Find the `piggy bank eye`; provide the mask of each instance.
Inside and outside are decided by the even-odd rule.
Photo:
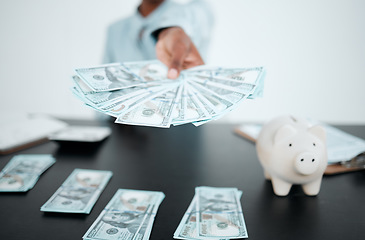
[[[315,142],[314,144],[313,142],[313,146],[316,146]]]
[[[293,144],[289,143],[289,147],[293,146],[291,145]]]

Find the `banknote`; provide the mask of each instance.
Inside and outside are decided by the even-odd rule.
[[[83,237],[83,239],[96,239],[100,240],[105,239],[148,239],[150,233],[152,229],[153,222],[159,206],[164,198],[164,194],[162,192],[137,190],[119,189]]]
[[[220,106],[219,102],[215,101],[219,99],[214,99],[214,96],[212,96],[206,92],[203,91],[196,87],[195,87],[191,84],[187,87],[190,89],[191,93],[195,95],[198,101],[200,101],[208,113],[210,117],[211,118],[216,117],[214,116],[220,115],[229,107],[227,106],[232,106],[232,104],[228,104],[224,106],[226,107],[222,109],[222,106]]]
[[[130,95],[125,98],[115,99],[115,101],[111,102],[102,103],[97,105],[89,104],[85,104],[96,110],[100,112],[117,118],[118,116],[135,108],[142,104],[146,101],[151,99],[169,90],[169,88],[158,86],[148,89],[148,91],[141,93],[137,95]]]
[[[197,123],[205,123],[223,116],[228,112],[233,110],[237,106],[239,102],[243,100],[247,95],[240,93],[234,92],[230,90],[220,88],[216,88],[211,86],[204,87],[196,83],[191,83],[189,86],[190,91],[197,97],[196,101],[200,101],[203,105],[206,110],[209,114],[207,119],[197,119],[192,123],[197,126],[196,122]],[[219,91],[219,93],[212,91],[213,90]]]
[[[86,84],[84,83],[86,82],[82,81],[80,77],[76,75],[73,75],[72,78],[74,85],[77,90],[78,91],[85,95],[87,94],[98,93],[95,91]]]
[[[173,123],[177,123],[178,120],[184,119],[184,114],[185,104],[186,102],[182,100],[183,94],[184,85],[183,84],[179,86],[174,103],[174,108],[172,113],[171,122]]]
[[[176,104],[174,104],[175,100],[177,96],[178,87],[177,87],[163,93],[157,96],[152,99],[141,104],[137,107],[123,115],[119,115],[117,119],[116,118],[116,123],[130,124],[137,125],[144,125],[160,127],[168,128],[170,125],[173,111]]]
[[[48,212],[80,213],[89,214],[92,208],[103,190],[110,179],[112,175],[111,171],[92,170],[86,169],[75,169],[65,181],[50,198],[41,208],[41,211]]]
[[[154,93],[158,92],[164,88],[162,88],[158,86],[156,87],[152,87],[148,88],[144,87],[139,87],[127,88],[114,91],[110,92],[101,92],[93,94],[90,94],[83,96],[87,100],[84,102],[88,101],[88,103],[96,108],[104,108],[109,106],[114,105],[127,100],[128,99],[145,95],[149,93]]]
[[[243,100],[247,99],[248,95],[243,93],[240,93],[225,89],[225,90],[211,86],[203,86],[198,83],[191,83],[191,87],[199,90],[198,92],[209,102],[217,109],[219,113],[212,115],[210,119],[204,120],[195,121],[192,123],[196,126],[199,126],[213,120],[216,120],[222,117],[229,112],[235,109],[239,104]]]
[[[262,67],[246,68],[223,68],[219,67],[215,68],[208,68],[204,66],[202,67],[193,68],[186,71],[195,76],[204,79],[208,82],[212,80],[225,86],[229,86],[236,87],[240,83],[251,84],[255,86],[254,91],[250,92],[249,98],[253,98],[252,99],[263,96],[264,81],[266,74],[266,70]]]
[[[227,85],[222,80],[225,80],[232,83],[228,83],[228,86],[232,84],[236,80],[236,84],[240,82],[248,83],[258,85],[261,80],[260,76],[264,71],[264,67],[246,68],[226,68],[218,67],[214,68],[206,67],[202,66],[195,69],[193,68],[186,71],[189,74],[205,78],[215,79],[216,81],[220,80],[222,81],[223,85]]]
[[[202,239],[202,238],[198,238],[197,229],[197,220],[196,216],[197,212],[197,198],[196,194],[193,198],[193,199],[183,217],[181,221],[174,234],[174,238],[177,239]],[[238,199],[240,199],[242,195],[242,191],[236,190],[236,194]],[[205,239],[221,239],[223,240],[225,238],[203,238]]]
[[[203,105],[197,98],[185,82],[182,92],[181,99],[182,103],[181,103],[183,114],[181,114],[182,118],[175,118],[172,123],[175,125],[179,125],[181,124],[210,119],[211,116],[210,116],[208,112],[204,107]]]
[[[195,87],[201,91],[206,93],[207,95],[208,93],[212,94],[232,103],[232,105],[233,105],[237,106],[238,104],[249,96],[248,94],[240,92],[238,92],[232,89],[225,89],[221,88],[211,85],[207,85],[203,86],[202,84],[194,82],[190,84]]]
[[[110,64],[89,68],[82,68],[76,69],[77,76],[73,77],[74,85],[71,89],[74,95],[90,107],[97,111],[116,118],[115,123],[133,125],[167,128],[171,125],[177,126],[188,123],[198,126],[220,118],[237,108],[242,101],[251,98],[262,97],[265,72],[264,67],[242,68],[226,68],[205,66],[205,65],[181,71],[180,76],[173,80],[167,78],[168,68],[158,60],[129,62]]]
[[[120,64],[108,64],[100,66],[89,68],[80,68],[75,70],[78,75],[84,82],[90,88],[95,91],[108,91],[120,89],[142,85],[146,83],[146,81],[144,81],[139,77],[127,70]]]
[[[196,190],[196,208],[197,212],[196,216],[197,228],[197,238],[214,238],[227,239],[247,238],[248,236],[239,198],[237,196],[237,189],[233,188],[198,187]]]
[[[148,82],[170,82],[172,81],[167,78],[167,71],[168,71],[167,67],[157,60],[152,60],[148,61],[128,62],[122,63],[122,66],[136,76],[137,76],[142,80]]]
[[[247,83],[242,80],[242,81],[238,80],[234,80],[220,79],[209,77],[195,76],[190,77],[190,81],[196,82],[202,85],[203,86],[209,85],[214,86],[218,88],[231,90],[237,92],[248,94],[252,93],[254,90],[256,86],[255,84]]]
[[[40,175],[56,162],[52,155],[44,154],[25,154],[23,155],[17,155],[13,157],[0,173],[0,192],[24,192],[34,187],[40,176]]]
[[[109,91],[93,93],[82,95],[81,95],[86,103],[91,104],[96,106],[100,104],[105,104],[109,103],[111,104],[117,100],[121,100],[144,93],[145,93],[149,90],[143,87],[130,87],[132,88],[128,88],[107,92]]]
[[[121,109],[118,113],[118,117],[119,116],[129,111],[130,111],[144,103],[159,96],[176,87],[176,84],[172,84],[162,87],[158,86],[150,89],[146,92],[129,99],[127,101],[121,100],[112,105],[114,105],[118,105],[123,107]],[[101,109],[108,108],[112,106],[108,104],[100,107]]]
[[[133,87],[125,88],[112,91],[107,91],[95,92],[82,82],[82,80],[77,76],[73,76],[73,78],[75,85],[72,89],[73,93],[75,94],[82,100],[87,104],[95,106],[96,108],[102,105],[110,105],[118,101],[124,100],[128,98],[155,91],[157,89],[161,89],[161,86],[152,83],[148,83]]]

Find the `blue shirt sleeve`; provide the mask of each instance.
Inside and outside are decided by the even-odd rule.
[[[171,0],[165,0],[156,10],[146,17],[142,17],[137,10],[134,14],[124,19],[122,19],[114,23],[108,28],[106,41],[104,51],[103,63],[131,61],[138,61],[156,59],[156,54],[155,49],[156,39],[153,34],[160,29],[176,26],[181,27],[190,37],[200,53],[204,61],[205,60],[210,41],[212,28],[214,23],[214,18],[209,4],[203,0],[193,0],[184,4],[177,3]]]
[[[206,56],[211,36],[211,34],[214,24],[214,16],[212,11],[209,5],[206,1],[200,0],[193,0],[188,3],[184,4],[178,4],[171,1],[162,7],[164,8],[160,17],[158,21],[154,21],[153,25],[150,28],[150,34],[155,37],[154,33],[159,30],[170,27],[181,27],[187,34],[190,37],[204,59]]]

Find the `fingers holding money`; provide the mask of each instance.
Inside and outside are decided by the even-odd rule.
[[[184,31],[184,30],[178,27],[173,27],[164,29],[160,32],[156,46],[156,54],[159,60],[168,66],[168,73],[167,77],[171,79],[176,79],[180,74],[181,70],[204,64],[204,62],[201,57],[197,49],[189,37]]]

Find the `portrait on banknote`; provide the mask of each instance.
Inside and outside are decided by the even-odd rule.
[[[58,201],[63,205],[72,205],[70,204],[77,205],[86,205],[89,201],[93,195],[96,190],[95,188],[66,188],[64,189],[58,193],[59,198]]]
[[[129,85],[132,82],[136,80],[136,78],[131,74],[121,68],[122,67],[116,66],[110,66],[105,68],[105,74],[108,80],[110,81],[109,88],[120,87]]]
[[[23,179],[18,175],[9,174],[5,174],[0,177],[0,189],[16,189],[22,187],[24,183],[23,184]]]
[[[106,223],[114,227],[122,229],[126,229],[131,233],[136,233],[141,224],[144,216],[146,214],[142,213],[138,214],[125,212],[105,212],[107,213],[103,216],[101,220],[105,223]]]

